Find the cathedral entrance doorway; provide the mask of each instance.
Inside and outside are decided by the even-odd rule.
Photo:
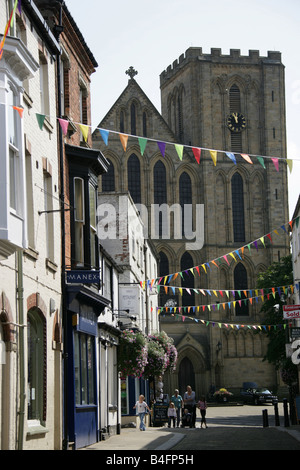
[[[179,392],[183,397],[183,395],[186,390],[186,388],[189,384],[192,388],[192,390],[195,390],[195,373],[194,368],[192,363],[188,357],[184,357],[181,362],[180,364],[178,378]]]

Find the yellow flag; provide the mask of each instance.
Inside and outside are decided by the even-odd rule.
[[[215,166],[216,166],[217,158],[217,151],[213,150],[210,150],[210,154]]]
[[[289,159],[287,159],[287,164],[289,168],[290,173],[292,173],[293,165],[293,160]]]
[[[178,156],[180,159],[181,160],[182,160],[183,154],[183,145],[177,144],[175,144],[175,146]]]
[[[88,133],[89,127],[87,125],[79,124],[80,129],[82,133],[84,141],[87,142]]]

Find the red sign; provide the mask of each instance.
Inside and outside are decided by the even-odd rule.
[[[283,315],[285,319],[300,318],[300,305],[284,305],[283,308]]]

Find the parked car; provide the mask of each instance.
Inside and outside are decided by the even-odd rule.
[[[270,403],[277,403],[279,398],[275,395],[265,387],[258,387],[256,383],[250,382],[243,383],[243,387],[240,392],[242,398],[244,403],[248,403],[256,405]]]

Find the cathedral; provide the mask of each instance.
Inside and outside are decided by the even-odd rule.
[[[173,338],[179,355],[176,370],[163,376],[164,392],[171,394],[177,387],[182,395],[190,384],[198,396],[220,386],[236,392],[244,381],[253,381],[276,390],[281,384],[275,368],[263,360],[269,340],[261,327],[264,318],[260,312],[263,297],[256,289],[256,277],[271,264],[289,253],[289,238],[281,227],[288,222],[288,206],[286,142],[285,89],[284,67],[280,52],[270,51],[264,57],[256,50],[250,50],[247,56],[232,48],[227,56],[215,47],[207,54],[200,48],[191,47],[160,74],[161,114],[154,106],[137,82],[137,73],[132,66],[125,72],[129,77],[127,86],[93,132],[93,147],[101,150],[109,162],[108,172],[100,177],[99,192],[116,193],[129,192],[142,217],[146,233],[155,246],[159,262],[158,278],[154,280],[141,280],[144,286],[159,294],[159,310],[160,328]]]

